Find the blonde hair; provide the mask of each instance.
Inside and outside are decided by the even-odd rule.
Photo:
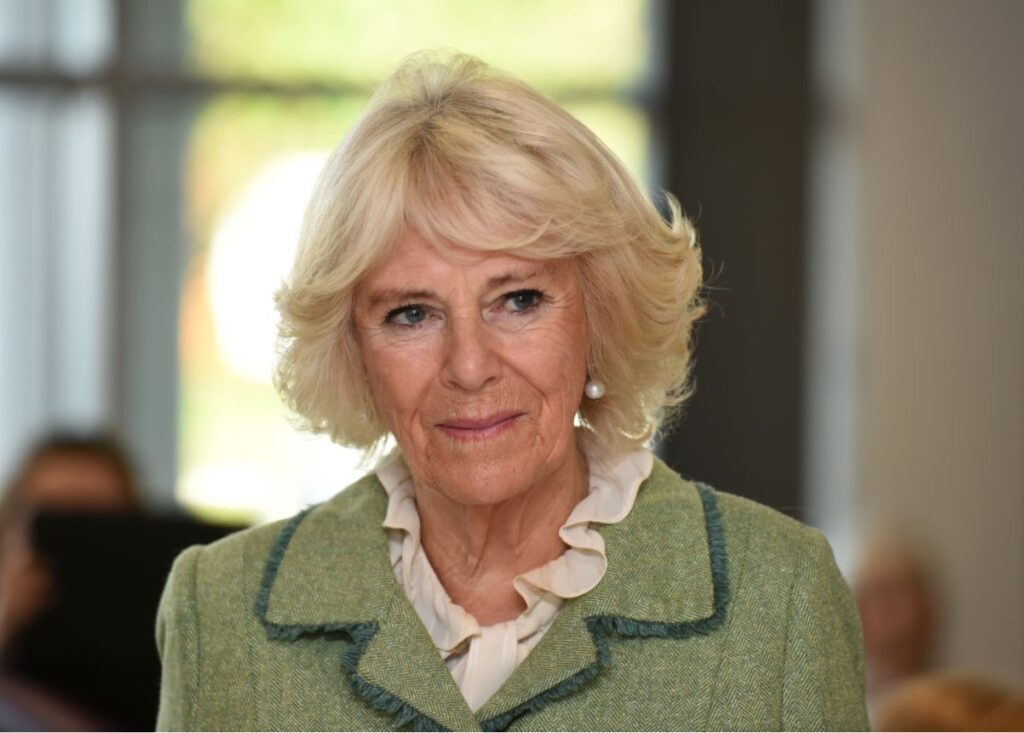
[[[479,250],[506,251],[534,259],[569,258],[578,267],[588,322],[590,350],[587,362],[590,375],[604,382],[608,391],[601,400],[583,400],[579,417],[609,449],[637,447],[650,438],[671,410],[687,398],[692,323],[701,315],[701,260],[694,230],[671,195],[666,194],[671,221],[665,222],[615,155],[582,123],[529,86],[468,56],[425,53],[412,56],[374,93],[356,125],[329,158],[307,209],[292,274],[275,298],[281,317],[276,385],[287,405],[300,416],[303,427],[349,446],[370,449],[388,433],[372,401],[352,324],[352,293],[362,277],[388,254],[408,227],[436,246],[455,245]]]

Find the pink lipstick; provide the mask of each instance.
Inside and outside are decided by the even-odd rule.
[[[473,441],[492,437],[512,427],[524,413],[512,411],[498,413],[479,419],[450,419],[438,424],[437,427],[448,436],[461,440]]]

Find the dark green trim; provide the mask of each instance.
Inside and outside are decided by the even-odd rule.
[[[315,633],[311,631],[295,631],[306,627],[290,625],[280,625],[269,621],[267,617],[271,592],[281,563],[287,548],[299,524],[315,506],[311,506],[299,513],[288,522],[278,535],[265,564],[260,587],[256,600],[255,611],[266,627],[270,638],[275,639],[287,639],[292,640],[306,633]]]
[[[298,526],[314,507],[310,507],[298,514],[286,524],[277,537],[266,562],[255,607],[255,611],[267,630],[269,639],[293,641],[302,636],[340,632],[348,635],[354,645],[341,655],[341,666],[349,673],[351,688],[372,707],[391,716],[396,726],[400,728],[408,727],[418,731],[444,731],[449,730],[406,702],[362,678],[357,672],[359,661],[368,645],[379,629],[379,624],[371,622],[362,623],[294,624],[280,624],[268,620],[269,600],[276,577],[288,546]]]
[[[640,620],[611,615],[588,616],[586,622],[594,643],[597,658],[595,662],[572,676],[505,713],[482,722],[481,726],[484,731],[502,731],[524,714],[537,712],[550,702],[568,696],[578,690],[610,663],[611,655],[607,638],[613,633],[623,637],[658,637],[676,639],[685,639],[697,635],[706,635],[718,628],[724,621],[730,596],[725,539],[716,497],[713,488],[695,481],[703,506],[713,584],[713,612],[707,618],[689,622],[673,623]]]
[[[342,654],[342,665],[350,672],[352,689],[374,708],[390,715],[396,727],[401,728],[407,727],[416,731],[445,731],[450,730],[401,699],[367,681],[356,673],[359,660],[368,644],[380,627],[372,623],[365,631],[353,633],[354,646]]]
[[[522,715],[538,711],[551,702],[565,697],[577,691],[611,662],[608,638],[612,633],[624,637],[654,637],[683,639],[711,633],[724,622],[730,597],[726,544],[715,491],[703,483],[695,482],[703,506],[713,585],[713,613],[705,619],[676,623],[641,620],[612,615],[599,615],[586,618],[586,623],[596,649],[596,662],[507,712],[483,721],[480,726],[486,731],[504,730]],[[309,508],[291,520],[282,530],[277,538],[266,563],[255,610],[265,626],[270,639],[294,640],[304,635],[343,632],[351,638],[353,646],[342,655],[341,664],[349,673],[352,689],[374,708],[390,715],[398,728],[409,727],[415,730],[444,731],[445,727],[401,699],[367,681],[357,674],[358,663],[367,646],[379,629],[379,625],[373,622],[308,625],[273,623],[267,617],[271,591],[288,545],[298,526],[308,513]]]

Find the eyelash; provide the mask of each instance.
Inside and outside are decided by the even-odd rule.
[[[428,306],[418,303],[408,303],[400,306],[389,311],[384,318],[384,324],[399,328],[408,329],[418,328],[429,317]],[[526,295],[532,296],[533,300],[530,304],[521,310],[511,311],[511,315],[520,316],[533,312],[539,307],[544,299],[544,292],[534,289],[525,289],[508,293],[502,296],[503,304],[508,304],[515,298]],[[425,311],[424,319],[415,323],[400,323],[396,320],[399,316],[414,311]]]
[[[384,324],[402,328],[415,328],[419,326],[420,322],[412,324],[402,323],[397,323],[396,318],[406,313],[416,310],[426,311],[427,306],[415,303],[410,303],[398,307],[388,312],[384,319]]]
[[[531,312],[540,306],[544,299],[544,293],[536,289],[525,289],[512,292],[507,294],[503,297],[506,304],[516,297],[526,295],[532,296],[533,299],[528,306],[521,310],[512,312],[519,315]]]

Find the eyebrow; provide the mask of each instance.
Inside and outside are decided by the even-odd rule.
[[[383,303],[404,302],[438,299],[437,294],[433,290],[418,288],[411,289],[397,288],[387,288],[371,292],[368,297],[368,306],[373,308]],[[549,265],[545,264],[537,267],[515,269],[488,279],[487,284],[488,290],[521,283],[546,273],[551,269]]]
[[[368,303],[371,308],[375,307],[383,303],[417,301],[418,300],[428,300],[436,297],[435,293],[430,290],[418,289],[401,289],[390,288],[372,292],[368,298]]]
[[[518,284],[547,273],[551,269],[550,265],[542,264],[543,265],[532,267],[525,267],[513,270],[501,275],[490,278],[487,284],[488,289],[492,289],[511,284]]]

